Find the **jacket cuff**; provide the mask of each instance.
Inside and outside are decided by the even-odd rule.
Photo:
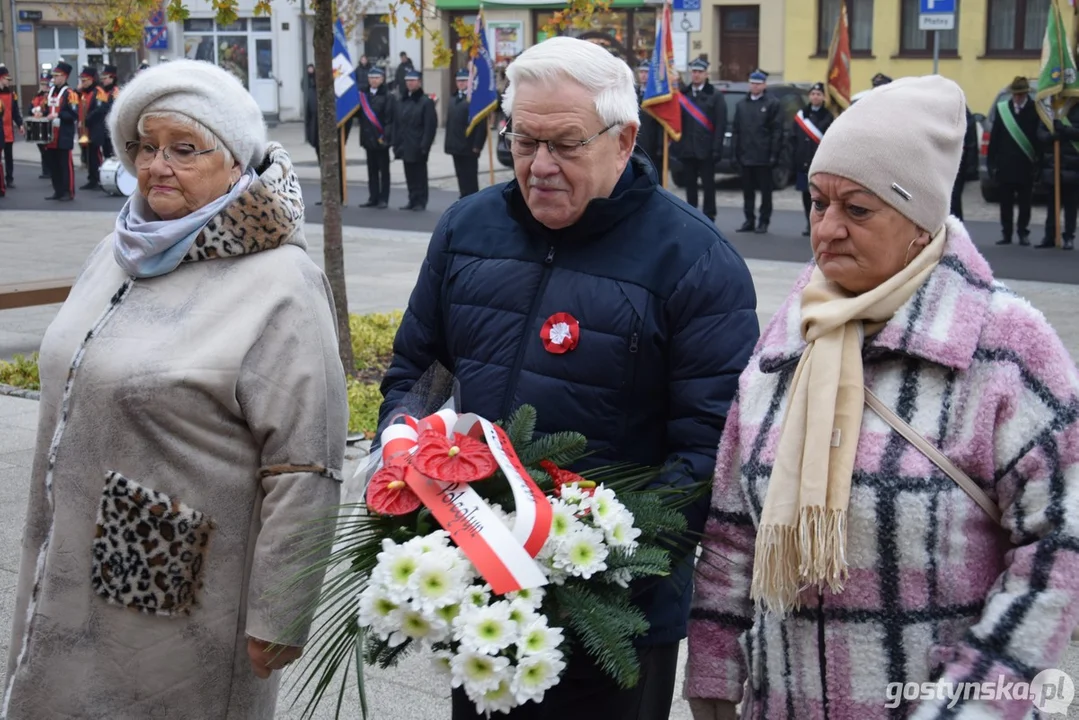
[[[690,698],[699,698],[732,701],[736,703],[742,700],[744,683],[747,675],[745,658],[740,640],[744,633],[735,629],[716,626],[706,621],[691,621],[689,628],[689,643],[685,687],[685,697]]]

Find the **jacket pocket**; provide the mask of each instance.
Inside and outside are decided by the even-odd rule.
[[[214,524],[206,515],[165,494],[145,487],[113,471],[107,475],[98,512],[95,538],[93,543],[92,586],[97,593],[110,602],[146,613],[164,616],[190,614],[202,586],[205,555]]]

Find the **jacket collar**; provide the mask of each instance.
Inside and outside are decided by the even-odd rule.
[[[552,230],[543,225],[533,217],[525,202],[516,180],[511,181],[503,190],[503,195],[508,205],[511,217],[526,228],[530,234],[545,238],[551,242],[582,241],[602,235],[619,222],[640,208],[649,196],[657,190],[658,178],[653,164],[641,153],[634,152],[609,198],[592,199],[581,218],[572,226],[559,230]]]
[[[947,232],[944,255],[923,286],[874,337],[865,342],[865,358],[899,355],[916,358],[957,370],[965,370],[969,368],[988,317],[992,295],[996,286],[990,267],[975,247],[961,221],[951,216],[946,222]],[[775,372],[799,359],[807,346],[800,334],[800,295],[811,274],[812,264],[803,271],[791,293],[776,314],[760,341],[760,367],[763,372]]]

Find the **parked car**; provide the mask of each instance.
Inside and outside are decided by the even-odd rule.
[[[794,116],[809,103],[808,95],[811,84],[805,83],[777,83],[768,85],[767,90],[780,101],[784,121],[779,164],[773,170],[773,182],[775,189],[782,189],[792,182],[790,137]],[[748,83],[719,81],[714,84],[717,90],[723,94],[727,107],[727,118],[728,126],[725,130],[722,156],[716,164],[716,173],[725,175],[738,174],[733,162],[733,149],[731,143],[731,135],[736,105],[748,95],[749,87]],[[679,187],[685,187],[685,178],[680,161],[672,155],[668,158],[672,181]],[[656,163],[662,162],[660,158],[655,158]]]
[[[999,194],[996,181],[989,174],[987,164],[988,147],[991,130],[997,117],[997,104],[1002,100],[1010,100],[1012,94],[1008,88],[1004,88],[994,100],[982,124],[980,147],[980,187],[982,196],[985,201],[991,203],[999,203]],[[1036,198],[1044,198],[1048,196],[1050,189],[1041,180],[1041,174],[1036,172],[1032,195]],[[1029,101],[1033,101],[1034,88]]]

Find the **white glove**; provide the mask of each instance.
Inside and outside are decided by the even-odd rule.
[[[691,698],[689,702],[692,714],[694,720],[738,720],[738,714],[735,703],[730,701],[696,698]]]

